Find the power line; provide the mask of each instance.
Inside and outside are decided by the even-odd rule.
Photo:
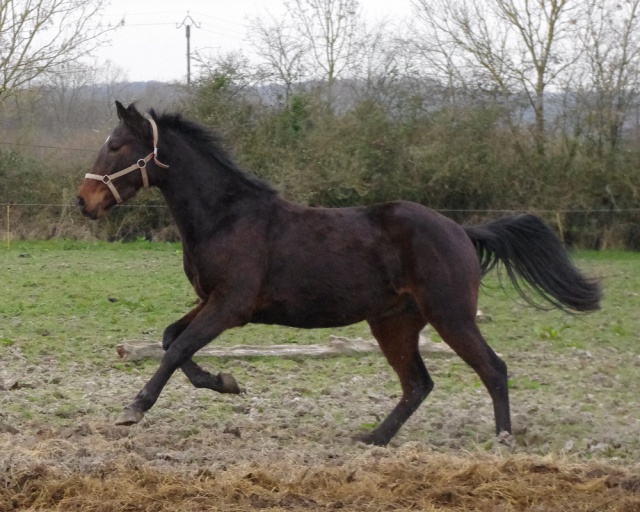
[[[193,13],[197,15],[200,17],[208,18],[212,20],[219,21],[225,23],[229,23],[240,26],[244,28],[246,28],[246,24],[244,23],[240,23],[236,21],[226,19],[214,16],[209,15],[199,12],[195,12]]]
[[[120,20],[125,19],[124,27],[134,25],[134,23],[129,24],[126,20],[130,17],[141,17],[147,20],[152,16],[163,15],[173,15],[181,13],[185,11],[164,11],[160,12],[140,12],[132,13],[128,12],[120,16],[113,15],[112,17],[114,21],[110,21],[111,24],[120,23]],[[212,16],[201,12],[189,11],[200,18],[207,18],[215,22],[219,22],[226,25],[229,24],[235,25],[239,27],[246,28],[248,24],[216,16]],[[146,23],[138,22],[136,26],[148,24],[157,24],[153,22]],[[167,25],[172,23],[163,23]]]
[[[132,27],[151,26],[158,26],[173,25],[173,23],[167,22],[161,22],[157,23],[146,23],[124,24],[123,27]]]
[[[220,27],[216,25],[204,22],[201,25],[202,30],[219,35],[223,35],[227,37],[235,39],[242,40],[247,37],[245,33],[224,27]],[[210,29],[203,28],[205,27],[210,27]]]

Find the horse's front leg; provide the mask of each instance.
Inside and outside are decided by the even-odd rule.
[[[202,368],[191,359],[181,365],[181,369],[195,388],[207,388],[222,393],[231,393],[238,394],[242,392],[235,378],[231,374],[219,372],[216,376]],[[197,307],[188,313],[183,317],[166,328],[163,335],[162,345],[165,352],[178,337],[191,323],[203,308],[204,302],[200,302]]]
[[[131,425],[140,421],[144,417],[144,413],[154,405],[167,382],[176,369],[189,364],[193,355],[200,349],[227,329],[247,323],[236,313],[220,309],[211,301],[204,304],[182,331],[167,348],[159,367],[152,377],[137,395],[132,403],[127,406],[116,422],[119,425]],[[228,384],[222,377],[219,384],[225,389]]]

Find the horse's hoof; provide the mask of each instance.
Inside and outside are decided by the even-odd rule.
[[[510,432],[506,431],[501,431],[496,437],[494,441],[494,445],[502,445],[512,449],[517,446],[517,442],[514,436]]]
[[[242,394],[244,391],[241,389],[236,380],[231,374],[223,373],[218,373],[217,377],[220,381],[221,385],[221,393]]]
[[[354,442],[360,442],[368,445],[381,446],[386,446],[389,440],[382,439],[380,435],[376,434],[375,430],[370,432],[362,433],[356,435],[352,438]]]
[[[116,421],[116,425],[127,426],[139,423],[144,417],[144,413],[136,409],[129,408],[125,408],[121,415]]]

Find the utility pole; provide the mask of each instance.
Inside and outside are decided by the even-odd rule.
[[[177,28],[185,27],[186,40],[187,50],[186,48],[187,70],[187,85],[190,85],[191,81],[191,68],[190,64],[191,56],[190,46],[191,24],[197,28],[200,28],[200,25],[196,23],[187,10],[187,14],[181,24],[177,25]]]

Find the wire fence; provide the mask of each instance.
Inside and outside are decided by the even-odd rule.
[[[105,219],[97,223],[84,218],[76,207],[73,201],[63,197],[63,202],[39,203],[0,203],[4,244],[8,250],[14,240],[71,239],[122,241],[142,238],[166,241],[177,241],[179,236],[172,222],[168,208],[162,204],[136,204],[120,205],[113,209]],[[640,250],[640,208],[614,209],[602,208],[598,209],[535,209],[527,211],[543,218],[555,228],[561,239],[570,245],[584,248],[605,249],[612,248]],[[452,217],[459,222],[474,223],[483,222],[491,218],[522,213],[524,210],[506,209],[438,209],[441,214]]]
[[[47,149],[59,151],[66,151],[97,154],[95,149],[80,148],[70,147],[55,145],[35,144],[31,144],[14,142],[0,141],[1,146],[9,147],[11,150],[15,147],[23,148],[40,149]]]
[[[110,241],[135,239],[140,237],[162,239],[176,242],[179,236],[172,225],[168,208],[163,205],[148,204],[140,205],[118,205],[102,222],[92,222],[84,217],[72,200],[61,203],[0,203],[0,219],[4,246],[8,249],[13,241],[28,240],[67,239],[86,240],[105,240]]]
[[[627,213],[631,212],[640,213],[640,208],[614,208],[588,209],[532,209],[526,211],[536,214],[548,214],[585,213]],[[458,209],[449,208],[445,209],[435,209],[441,214],[451,213],[522,213],[523,209]],[[0,207],[29,207],[68,208],[74,206],[72,202],[67,203],[0,203]],[[167,209],[166,205],[119,205],[118,208],[144,209],[149,208]]]

